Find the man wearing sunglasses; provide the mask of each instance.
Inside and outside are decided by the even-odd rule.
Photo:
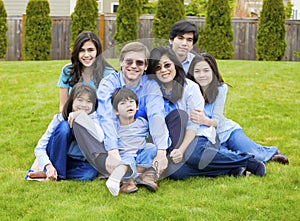
[[[187,74],[189,66],[194,56],[194,54],[190,52],[193,50],[193,46],[197,43],[198,37],[198,27],[194,24],[189,21],[185,20],[181,20],[173,24],[169,33],[169,41],[170,45],[174,51],[182,65],[185,72],[185,74]]]
[[[101,81],[97,91],[98,103],[97,113],[99,117],[100,124],[105,134],[104,145],[99,145],[83,144],[82,152],[88,155],[87,159],[91,159],[91,164],[98,169],[98,171],[106,175],[110,174],[114,169],[120,163],[121,159],[118,149],[118,136],[116,128],[116,123],[117,119],[112,106],[111,101],[112,95],[116,89],[125,87],[134,91],[138,98],[139,102],[138,106],[139,108],[135,116],[138,117],[140,116],[148,120],[150,133],[154,144],[158,149],[157,154],[153,161],[153,167],[143,172],[139,178],[140,184],[144,185],[148,188],[153,191],[153,186],[156,186],[155,191],[157,190],[157,175],[161,174],[166,169],[168,162],[166,155],[166,150],[170,145],[169,133],[165,123],[164,110],[164,102],[160,88],[155,80],[150,80],[144,73],[147,68],[147,60],[149,57],[149,51],[145,45],[139,42],[132,42],[127,44],[121,49],[120,58],[120,62],[121,70],[117,73],[112,73]],[[128,193],[131,192],[129,188],[134,185],[128,183],[123,183],[122,185],[128,185],[128,188],[122,186],[121,189]]]

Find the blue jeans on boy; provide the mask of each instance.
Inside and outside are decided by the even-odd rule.
[[[157,148],[154,144],[150,143],[147,143],[145,148],[141,149],[138,150],[136,156],[129,155],[125,155],[121,156],[122,161],[121,164],[127,165],[130,167],[131,171],[126,173],[123,179],[135,178],[137,175],[137,171],[136,167],[150,168],[152,165],[153,160],[157,153]]]

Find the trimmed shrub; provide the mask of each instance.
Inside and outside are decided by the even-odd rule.
[[[143,5],[143,14],[155,14],[155,13],[157,9],[157,2],[147,2],[147,3]]]
[[[153,38],[155,39],[154,46],[160,45],[159,41],[162,44],[166,44],[168,41],[169,36],[169,32],[173,24],[174,23],[185,18],[185,10],[184,1],[182,0],[158,0],[157,6],[157,10],[154,16],[153,23]]]
[[[207,0],[193,0],[187,5],[186,10],[186,16],[195,16],[204,17],[206,16]]]
[[[288,0],[287,4],[284,6],[285,12],[285,17],[286,19],[290,19],[292,15],[293,5],[291,1],[292,0]]]
[[[25,59],[28,60],[49,60],[50,56],[50,53],[52,45],[52,20],[50,16],[50,8],[48,0],[29,0],[26,9],[25,37],[25,47],[24,45]]]
[[[286,47],[285,34],[286,36],[285,18],[285,14],[284,5],[282,0],[264,0],[257,34],[256,41],[256,52],[257,60],[274,61],[278,61],[282,59],[284,55]]]
[[[3,0],[0,0],[0,59],[4,58],[5,57],[8,45],[8,39],[6,35],[7,29],[8,31],[7,20],[7,15],[6,10],[4,6]]]
[[[91,31],[98,35],[97,21],[98,17],[98,8],[97,1],[95,0],[77,0],[76,3],[76,7],[75,5],[74,11],[71,15],[71,48],[73,48],[73,45],[76,38],[81,32],[86,31]]]
[[[138,5],[136,0],[120,0],[119,3],[116,20],[116,31],[114,35],[114,39],[116,40],[117,44],[121,44],[136,40],[138,39],[138,16],[139,10],[136,5]]]
[[[203,50],[218,59],[231,59],[234,54],[234,47],[232,42],[233,40],[233,31],[232,26],[230,5],[228,0],[209,0],[207,4],[207,15],[205,19],[205,24],[204,29],[199,28],[199,36],[198,45],[200,50]]]

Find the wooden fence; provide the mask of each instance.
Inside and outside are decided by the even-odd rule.
[[[232,25],[234,32],[234,40],[233,42],[235,51],[233,59],[242,60],[256,60],[255,50],[256,38],[258,23],[258,19],[254,18],[232,18]],[[54,60],[70,59],[70,28],[71,20],[69,16],[67,17],[52,17],[52,42],[51,59]],[[8,37],[8,50],[6,56],[6,60],[22,60],[22,51],[24,27],[24,20],[21,16],[17,17],[10,17],[10,15],[7,20],[9,29],[7,33]],[[116,57],[113,37],[115,30],[115,26],[116,16],[111,14],[99,15],[98,24],[99,36],[104,47],[105,52],[104,54],[106,58],[112,58]],[[286,20],[286,36],[287,48],[283,60],[288,61],[299,61],[299,59],[293,56],[293,52],[296,51],[300,52],[300,20]],[[139,18],[139,39],[151,49],[152,41],[152,27],[153,15],[144,15]],[[205,22],[204,18],[188,16],[187,19],[201,27],[203,27]]]

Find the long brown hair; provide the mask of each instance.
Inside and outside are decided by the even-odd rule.
[[[218,69],[217,63],[213,56],[209,54],[205,53],[201,53],[201,54],[195,56],[190,64],[188,72],[187,77],[199,85],[202,93],[205,100],[205,103],[213,103],[215,100],[219,92],[218,87],[219,86],[224,83],[224,81]],[[202,61],[206,61],[209,65],[213,72],[212,81],[209,85],[206,90],[203,89],[200,84],[198,84],[194,77],[194,69],[196,64]]]

